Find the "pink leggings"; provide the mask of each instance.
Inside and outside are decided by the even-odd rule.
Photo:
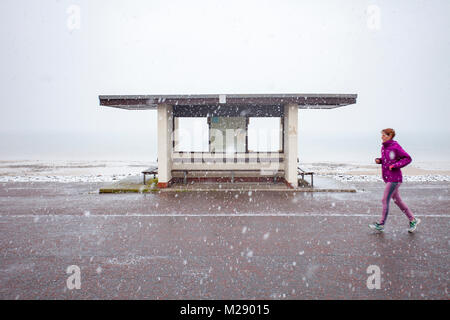
[[[410,221],[414,221],[414,216],[406,204],[402,200],[399,193],[399,188],[402,182],[387,182],[386,185],[382,201],[383,207],[382,220],[381,218],[380,224],[384,225],[388,215],[389,209],[389,203],[392,196],[395,203],[406,215]]]

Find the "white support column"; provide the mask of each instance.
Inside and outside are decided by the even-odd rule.
[[[169,182],[172,177],[171,174],[172,167],[173,131],[173,109],[171,105],[163,104],[157,105],[157,117],[158,161],[158,188],[164,188],[169,186]]]
[[[288,183],[294,188],[298,187],[297,168],[297,155],[298,149],[297,145],[298,141],[298,105],[294,104],[288,104],[284,106],[284,151],[285,173],[285,178]]]
[[[179,117],[174,117],[174,126],[173,131],[174,135],[173,137],[175,142],[174,149],[173,151],[177,151],[179,150],[179,146],[178,145],[180,141],[179,132]]]
[[[282,152],[283,150],[283,135],[284,121],[284,117],[280,117],[280,122],[279,127],[280,125],[279,140],[279,152]]]

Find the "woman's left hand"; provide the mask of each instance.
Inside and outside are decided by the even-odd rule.
[[[390,169],[392,172],[393,166],[394,165],[390,165],[389,167],[389,171]]]

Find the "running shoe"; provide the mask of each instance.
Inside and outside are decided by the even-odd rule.
[[[409,226],[408,232],[411,233],[412,233],[416,230],[417,226],[421,221],[420,219],[416,218],[412,221],[410,221]]]
[[[369,224],[369,228],[376,230],[380,232],[383,232],[384,230],[384,225],[379,224],[379,223],[376,222],[372,224]]]

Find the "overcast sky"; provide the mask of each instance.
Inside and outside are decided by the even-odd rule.
[[[450,93],[450,0],[361,1],[213,1],[111,1],[1,0],[0,4],[1,34],[0,66],[1,98],[0,121],[4,147],[7,135],[68,133],[85,137],[127,134],[155,136],[156,132],[156,111],[129,111],[99,107],[99,94],[299,93],[358,93],[357,104],[332,110],[299,110],[300,135],[319,133],[336,136],[375,135],[378,143],[380,128],[392,127],[402,134],[437,134],[447,138],[450,131],[448,126]]]

